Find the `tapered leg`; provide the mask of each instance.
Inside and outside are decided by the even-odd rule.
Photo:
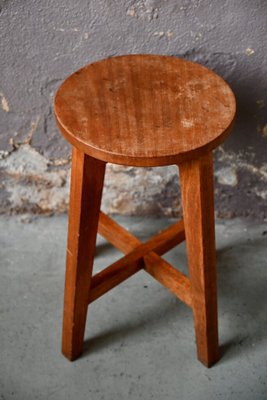
[[[73,148],[72,162],[71,186],[67,253],[64,304],[63,331],[62,340],[62,353],[70,360],[74,360],[82,353],[89,295],[91,277],[94,257],[98,222],[101,200],[105,169],[105,163],[95,159]]]
[[[216,268],[215,237],[214,216],[213,169],[212,154],[210,153],[201,158],[184,163],[179,166],[183,208],[189,272],[196,337],[198,358],[205,365],[209,367],[219,359],[218,334],[217,299]]]

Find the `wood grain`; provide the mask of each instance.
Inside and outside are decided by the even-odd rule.
[[[62,351],[71,360],[77,358],[82,351],[88,303],[93,301],[141,269],[145,270],[193,309],[198,357],[206,366],[210,366],[219,359],[214,218],[212,158],[211,151],[223,141],[232,127],[236,110],[235,98],[230,88],[223,79],[203,66],[174,57],[140,54],[115,57],[96,62],[81,69],[65,80],[58,90],[55,99],[55,117],[61,132],[73,146],[73,153],[65,291]],[[156,235],[146,243],[142,243],[125,229],[100,211],[100,207],[106,162],[136,166],[154,166],[178,164],[180,171],[184,219]],[[92,277],[92,271],[97,230],[108,240],[127,255]],[[184,240],[186,235],[189,270],[189,279],[159,256]]]
[[[140,241],[133,235],[115,221],[110,217],[101,211],[99,216],[98,233],[107,240],[115,247],[123,253],[126,254],[133,250],[134,248],[139,247]]]
[[[82,353],[84,334],[88,304],[88,300],[95,250],[95,246],[99,214],[105,170],[105,164],[101,161],[94,159],[73,148],[69,220],[67,252],[66,273],[64,303],[62,350],[63,354],[70,360],[76,359]]]
[[[90,64],[71,75],[58,89],[55,99],[55,111],[56,119],[62,133],[68,141],[85,153],[104,161],[127,165],[144,166],[151,166],[175,164],[198,157],[219,145],[229,132],[233,122],[236,108],[234,95],[224,80],[208,69],[198,64],[174,57],[154,55],[129,55],[110,58]]]
[[[151,253],[145,256],[144,255],[145,271],[147,272],[154,278],[168,289],[187,305],[192,308],[191,289],[190,280],[182,273],[170,264],[165,260],[161,258],[155,253]]]
[[[180,174],[184,219],[187,251],[193,310],[195,326],[198,357],[200,361],[209,367],[215,363],[219,358],[218,335],[217,298],[216,269],[215,237],[214,224],[213,178],[212,165],[212,154],[208,154],[196,160],[192,161],[180,165]]]
[[[137,238],[103,212],[100,213],[98,229],[98,233],[121,251],[126,254],[138,247],[139,254],[145,254],[149,251],[153,251],[160,255],[164,254],[178,244],[185,240],[185,233],[183,220],[178,221],[155,235],[145,243],[142,244]]]
[[[177,270],[166,261],[160,258],[159,255],[163,254],[185,239],[184,224],[182,220],[174,224],[160,232],[145,243],[141,243],[137,238],[101,211],[99,222],[99,233],[127,255],[97,274],[92,278],[92,282],[90,290],[89,301],[90,303],[131,276],[142,268],[167,288],[186,304],[191,306],[191,302],[190,283],[187,277]]]

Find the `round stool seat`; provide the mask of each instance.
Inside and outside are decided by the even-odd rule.
[[[201,65],[170,56],[147,55],[127,55],[107,59],[90,64],[71,75],[58,89],[55,99],[55,113],[57,122],[61,131],[70,143],[87,154],[102,161],[135,166],[154,166],[176,164],[199,156],[219,145],[229,132],[233,122],[236,109],[235,98],[231,89],[222,78]]]

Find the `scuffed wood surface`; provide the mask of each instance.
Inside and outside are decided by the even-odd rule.
[[[105,161],[128,165],[145,166],[167,165],[180,162],[198,156],[212,149],[222,142],[229,131],[235,115],[235,98],[230,88],[223,79],[201,65],[173,57],[153,55],[127,55],[103,60],[89,65],[71,75],[60,87],[55,98],[55,112],[58,125],[66,139],[81,150],[92,156]]]

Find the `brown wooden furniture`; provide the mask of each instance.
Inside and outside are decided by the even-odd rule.
[[[214,220],[212,150],[222,142],[232,127],[236,109],[234,96],[228,85],[216,74],[200,65],[173,57],[152,55],[128,55],[107,59],[88,65],[67,78],[58,90],[55,99],[55,115],[60,130],[73,147],[65,292],[62,351],[68,359],[75,360],[82,352],[88,304],[143,268],[193,309],[198,359],[207,366],[211,366],[219,358],[217,309]],[[146,243],[141,242],[100,210],[106,162],[134,166],[158,166],[174,164],[179,166],[184,219],[158,234]],[[97,231],[126,255],[96,275],[92,276]],[[185,276],[164,260],[160,256],[186,238],[189,269],[189,277]]]

